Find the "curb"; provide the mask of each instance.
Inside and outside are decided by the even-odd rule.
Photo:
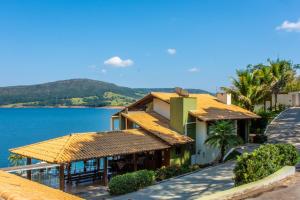
[[[198,200],[228,200],[254,191],[265,187],[271,184],[273,184],[295,174],[295,167],[293,166],[286,166],[272,174],[260,180],[229,189],[221,192],[214,193],[214,194],[202,197],[199,197]]]

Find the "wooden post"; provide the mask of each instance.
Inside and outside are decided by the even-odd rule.
[[[71,177],[71,164],[70,162],[67,166],[67,169],[68,173],[67,171],[68,175],[67,173],[68,181],[67,182],[72,184]]]
[[[113,128],[113,117],[111,117],[110,120],[110,129],[112,132]]]
[[[27,179],[31,180],[31,170],[27,170]],[[31,158],[27,157],[26,164],[26,165],[30,165],[32,162]]]
[[[59,167],[59,186],[60,190],[64,191],[65,186],[64,173],[64,164],[61,164]]]
[[[104,164],[103,179],[103,185],[106,186],[108,185],[108,161],[106,156],[104,159]]]
[[[137,160],[135,152],[133,155],[133,159],[134,171],[137,171]]]
[[[128,128],[128,120],[129,119],[125,118],[125,130],[129,129]]]
[[[85,160],[83,161],[84,165],[84,172],[86,172],[87,171],[86,166],[87,161]]]
[[[167,167],[170,166],[170,149],[165,149],[164,152],[164,164],[163,165]]]
[[[100,160],[98,157],[96,160],[96,179],[98,175],[100,179],[101,178],[100,165]]]

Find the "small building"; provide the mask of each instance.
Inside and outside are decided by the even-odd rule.
[[[124,173],[141,169],[150,169],[154,170],[163,166],[191,164],[204,164],[211,163],[218,159],[219,155],[219,150],[206,145],[205,141],[208,135],[210,127],[216,120],[231,120],[236,128],[236,133],[247,143],[249,139],[249,123],[251,119],[260,118],[256,114],[239,107],[231,104],[231,94],[220,93],[215,96],[207,94],[189,94],[183,91],[178,91],[174,93],[153,92],[122,110],[112,116],[111,121],[111,131],[98,133],[97,132],[72,134],[36,143],[21,147],[10,149],[10,152],[20,155],[27,159],[27,165],[21,169],[27,171],[27,178],[32,179],[31,171],[41,167],[31,163],[33,159],[46,162],[44,166],[57,168],[59,173],[59,189],[65,190],[65,184],[80,183],[82,179],[95,181],[99,180],[105,185],[107,185],[109,178],[117,174]],[[72,171],[72,164],[79,161],[84,163],[84,169],[82,172]],[[86,164],[91,161],[94,163],[92,168],[88,169]],[[6,171],[21,170],[11,168]]]
[[[179,93],[171,93],[153,92],[112,116],[112,129],[124,130],[138,127],[146,130],[170,145],[170,164],[207,164],[215,161],[219,155],[219,151],[216,149],[204,144],[208,134],[210,125],[218,120],[232,120],[236,128],[236,133],[243,139],[246,144],[249,140],[249,120],[260,117],[255,114],[240,107],[231,104],[231,94],[219,93],[215,96],[208,94],[192,94],[182,95]],[[114,126],[116,120],[119,120],[119,127]]]

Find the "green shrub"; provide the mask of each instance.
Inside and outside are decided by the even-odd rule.
[[[298,153],[295,147],[291,145],[287,144],[275,144],[277,145],[270,144],[266,144],[268,145],[263,145],[251,153],[245,153],[238,157],[236,166],[234,170],[235,177],[234,178],[236,185],[240,185],[251,182],[259,180],[273,173],[281,168],[286,165],[295,165],[297,161],[297,157]]]
[[[109,183],[109,190],[110,194],[115,195],[125,194],[130,192],[137,191],[137,190],[142,188],[153,184],[155,180],[155,174],[153,171],[145,170],[141,170],[136,172],[128,173],[122,175],[118,175],[112,178]]]
[[[276,146],[279,150],[281,157],[281,166],[293,166],[297,164],[298,160],[298,153],[296,147],[290,144],[276,144]]]
[[[186,165],[181,166],[177,165],[174,165],[166,167],[164,166],[159,169],[157,169],[155,173],[156,179],[158,181],[159,181],[170,178],[184,174],[190,172],[200,169],[200,166],[196,164],[188,166]]]
[[[156,178],[156,180],[160,181],[166,179],[173,177],[178,176],[182,174],[190,172],[192,170],[187,166],[171,165],[173,166],[164,167],[166,166],[161,167],[161,168],[156,170],[155,174]]]

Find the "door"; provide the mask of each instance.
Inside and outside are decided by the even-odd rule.
[[[246,120],[238,120],[237,123],[237,135],[241,137],[242,138],[245,143],[247,138],[246,127]]]

